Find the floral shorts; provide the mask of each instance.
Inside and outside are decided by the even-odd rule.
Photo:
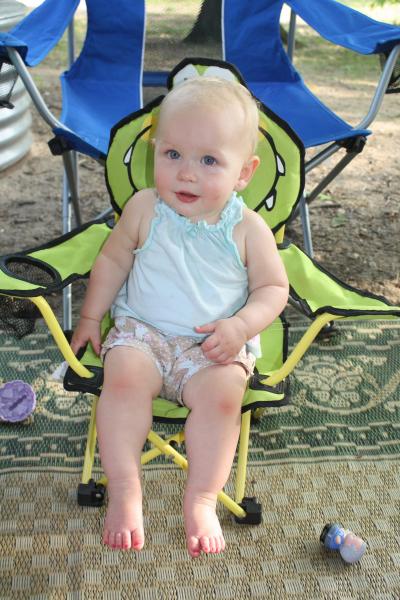
[[[154,327],[150,325],[130,317],[117,317],[113,327],[108,334],[102,346],[101,355],[103,361],[107,351],[116,346],[126,346],[138,349],[150,356],[153,360],[159,371],[163,380],[163,386],[160,393],[161,397],[174,401],[183,406],[182,395],[184,385],[193,375],[202,369],[217,364],[205,357],[198,338],[183,336],[173,336],[164,334]],[[235,361],[243,366],[248,378],[253,374],[255,358],[244,346],[238,354]]]

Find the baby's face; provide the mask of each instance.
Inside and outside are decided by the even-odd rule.
[[[234,189],[239,191],[244,188],[252,173],[252,166],[247,166],[250,156],[250,145],[247,136],[240,126],[241,113],[239,108],[226,111],[205,107],[175,107],[167,107],[159,124],[155,144],[155,184],[162,199],[178,213],[194,221],[205,220],[209,223],[217,222],[220,214]]]

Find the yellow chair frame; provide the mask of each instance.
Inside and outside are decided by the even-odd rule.
[[[252,411],[250,408],[242,414],[240,435],[238,447],[234,499],[221,490],[218,499],[235,517],[238,523],[257,524],[261,522],[261,512],[260,505],[253,505],[251,499],[245,498],[245,491],[249,441],[252,412],[259,418],[265,409],[259,408]],[[330,313],[325,313],[318,316],[311,324],[300,340],[279,369],[261,382],[266,385],[274,386],[283,381],[293,370],[318,334],[326,325],[334,320],[344,318]],[[104,490],[108,479],[104,476],[94,483],[92,473],[95,457],[97,436],[95,423],[98,398],[96,395],[92,405],[84,461],[81,479],[82,486],[91,486],[89,493],[88,505],[101,505],[104,497]],[[27,298],[35,304],[41,313],[52,335],[64,358],[75,373],[80,377],[89,378],[93,377],[93,373],[84,366],[73,353],[65,335],[46,299],[42,296]],[[185,457],[176,450],[175,446],[184,442],[184,432],[181,431],[165,439],[152,430],[148,434],[147,440],[153,447],[142,454],[141,461],[143,466],[161,455],[167,457],[184,470],[188,469],[188,463]],[[282,242],[284,235],[284,226],[274,235],[277,243]]]

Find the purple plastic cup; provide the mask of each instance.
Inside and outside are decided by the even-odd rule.
[[[36,405],[36,396],[31,386],[25,382],[20,380],[14,380],[6,383],[4,386],[0,388],[0,419],[9,422],[17,422],[22,421],[31,415]]]

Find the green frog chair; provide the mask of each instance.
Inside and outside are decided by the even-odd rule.
[[[247,459],[251,419],[252,415],[258,418],[266,408],[287,404],[287,378],[321,329],[336,319],[396,318],[400,316],[400,307],[391,306],[386,300],[355,289],[341,282],[291,243],[284,241],[284,227],[296,208],[303,190],[304,178],[304,149],[299,139],[289,126],[261,103],[258,152],[261,164],[243,195],[248,206],[261,214],[273,231],[289,277],[291,298],[311,320],[310,326],[288,357],[288,334],[284,319],[280,317],[261,334],[262,357],[257,360],[255,373],[250,382],[243,401],[241,430],[236,468],[235,498],[221,492],[219,498],[240,523],[257,524],[261,522],[261,507],[257,499],[245,496]],[[97,255],[129,198],[138,190],[153,186],[153,148],[151,143],[162,97],[159,97],[140,110],[121,120],[112,130],[106,164],[106,181],[114,211],[114,219],[93,221],[55,240],[34,249],[2,257],[0,263],[0,313],[4,321],[20,330],[19,325],[32,322],[23,318],[27,305],[32,306],[45,320],[69,367],[64,379],[65,389],[94,394],[82,475],[78,490],[78,503],[95,506],[103,504],[107,482],[104,476],[95,482],[92,474],[96,451],[96,432],[95,421],[97,401],[102,385],[102,364],[89,345],[75,356],[45,297],[78,279],[88,277]],[[206,59],[184,59],[168,76],[169,89],[188,77],[210,75],[243,81],[237,70],[230,63]],[[151,430],[142,459],[143,464],[164,455],[186,470],[187,462],[180,447],[185,435],[180,431],[164,438]],[[153,403],[154,422],[184,423],[189,410],[162,398],[156,398]],[[112,323],[109,315],[102,321],[102,332],[105,336]]]

